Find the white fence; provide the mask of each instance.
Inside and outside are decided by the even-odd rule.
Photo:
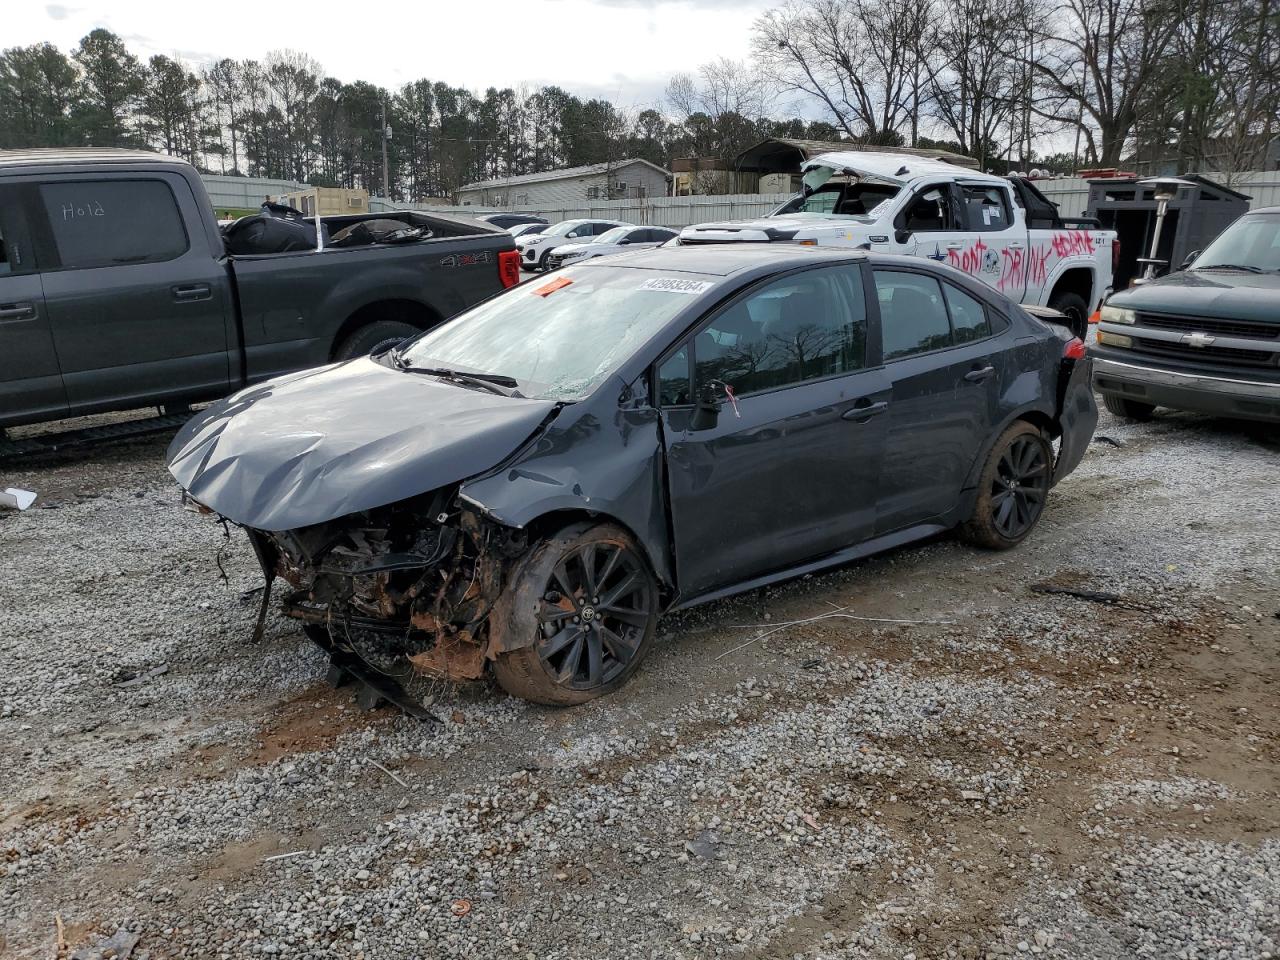
[[[735,195],[683,197],[664,197],[607,201],[586,201],[572,205],[521,205],[499,208],[476,206],[430,206],[396,202],[389,203],[378,198],[370,198],[371,211],[384,211],[396,209],[415,209],[423,211],[473,216],[493,212],[527,213],[544,217],[553,223],[565,219],[590,218],[608,219],[629,223],[677,228],[693,224],[717,220],[743,219],[765,215],[790,198],[791,194],[741,194]]]
[[[257,209],[266,196],[274,196],[302,189],[306,189],[307,185],[288,180],[284,180],[201,174],[215,210],[228,209]]]
[[[407,209],[473,216],[490,212],[528,213],[543,216],[552,222],[577,218],[599,218],[639,224],[677,228],[702,222],[752,218],[767,214],[789,198],[789,194],[739,194],[722,196],[662,197],[608,201],[583,201],[575,205],[540,206],[528,205],[499,209],[490,207],[421,205],[372,197],[369,204],[372,212]],[[215,208],[257,208],[264,196],[290,192],[306,186],[292,181],[210,175],[203,175]],[[1210,174],[1210,178],[1252,197],[1251,208],[1280,204],[1280,171],[1261,171],[1241,174],[1230,180]],[[1088,202],[1089,183],[1079,177],[1037,181],[1037,187],[1069,217],[1083,216]]]
[[[1035,185],[1049,200],[1057,204],[1061,215],[1068,217],[1082,217],[1088,202],[1089,192],[1088,181],[1077,178],[1062,178],[1050,180],[1036,180]]]

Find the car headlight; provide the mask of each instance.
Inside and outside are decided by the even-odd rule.
[[[1127,308],[1109,305],[1104,305],[1101,310],[1100,318],[1102,322],[1119,324],[1132,325],[1136,323],[1136,314],[1134,310]]]

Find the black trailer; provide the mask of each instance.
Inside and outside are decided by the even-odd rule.
[[[1196,174],[1183,174],[1177,178],[1190,184],[1179,189],[1168,205],[1157,254],[1168,265],[1157,271],[1160,275],[1177,268],[1192,254],[1201,250],[1232,222],[1249,209],[1250,197]],[[1135,177],[1090,179],[1090,196],[1086,215],[1098,221],[1102,228],[1116,230],[1120,249],[1113,282],[1115,290],[1123,290],[1144,271],[1139,259],[1148,256],[1154,232],[1157,210],[1154,181]]]

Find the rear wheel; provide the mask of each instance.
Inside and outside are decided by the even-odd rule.
[[[1104,407],[1111,413],[1122,418],[1140,421],[1147,421],[1153,417],[1155,405],[1133,400],[1113,393],[1102,393]]]
[[[419,329],[410,324],[399,321],[382,320],[374,322],[359,328],[342,341],[335,352],[334,359],[341,361],[382,352],[418,334]]]
[[[1053,449],[1040,429],[1025,421],[1015,421],[996,441],[980,476],[978,493],[971,516],[960,527],[960,535],[970,543],[994,549],[1007,549],[1019,543],[1030,533],[1043,512],[1051,481]]]
[[[532,636],[533,644],[499,655],[494,664],[495,678],[509,694],[538,703],[564,706],[583,703],[618,689],[635,672],[652,643],[658,614],[658,586],[645,558],[627,532],[608,524],[576,524],[536,546],[509,583],[511,620],[507,626],[523,639]]]

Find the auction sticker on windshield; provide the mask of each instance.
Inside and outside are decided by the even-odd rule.
[[[654,278],[646,280],[641,284],[639,289],[646,290],[653,290],[688,295],[698,295],[714,286],[714,282],[673,278]]]
[[[557,290],[561,289],[573,283],[572,279],[561,276],[533,290],[532,293],[537,296],[546,297]]]

